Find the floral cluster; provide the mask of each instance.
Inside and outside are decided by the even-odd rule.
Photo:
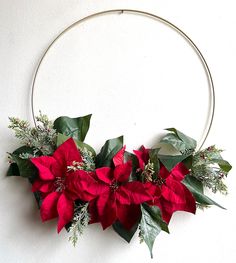
[[[16,136],[22,140],[24,145],[9,155],[10,167],[8,171],[8,176],[16,175],[28,178],[32,186],[32,190],[39,205],[42,222],[58,217],[57,229],[58,233],[65,227],[72,235],[69,239],[75,244],[78,238],[88,224],[101,223],[103,230],[111,226],[119,235],[129,242],[138,228],[141,240],[147,243],[152,257],[152,248],[156,237],[161,230],[169,232],[168,226],[174,211],[185,211],[195,214],[197,206],[207,207],[211,205],[219,205],[204,194],[204,187],[208,187],[215,192],[219,189],[227,189],[223,181],[231,168],[230,164],[221,157],[220,152],[214,146],[202,151],[196,151],[196,141],[172,127],[160,142],[161,148],[147,149],[143,146],[131,153],[126,151],[122,136],[106,141],[99,154],[96,154],[93,148],[83,142],[89,127],[91,115],[77,118],[61,117],[50,123],[45,115],[40,115],[37,119],[42,125],[32,128],[27,122],[14,118],[10,118],[11,123],[10,127],[16,132]],[[166,144],[171,145],[176,151],[175,155],[162,154],[161,150]]]

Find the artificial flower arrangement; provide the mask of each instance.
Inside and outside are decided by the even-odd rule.
[[[204,187],[211,189],[214,193],[219,192],[226,195],[227,189],[224,180],[231,169],[231,165],[221,157],[221,152],[214,145],[202,150],[196,150],[196,141],[174,128],[167,129],[168,133],[160,140],[160,148],[147,149],[143,146],[131,152],[126,151],[123,141],[123,136],[106,141],[98,155],[90,145],[83,143],[89,128],[91,115],[76,118],[60,117],[53,122],[49,120],[47,116],[40,114],[36,119],[36,127],[31,127],[28,122],[15,118],[11,118],[9,127],[15,131],[15,136],[22,141],[23,146],[17,149],[13,153],[9,153],[10,166],[7,175],[25,177],[32,185],[32,191],[39,206],[42,221],[58,218],[57,229],[58,233],[65,227],[70,234],[69,240],[75,245],[79,236],[89,224],[100,223],[104,230],[111,226],[124,239],[129,242],[138,229],[140,241],[144,241],[149,248],[152,258],[152,249],[156,237],[162,230],[169,233],[168,225],[172,216],[175,211],[183,211],[195,213],[196,208],[203,208],[215,205],[222,207],[204,194]],[[174,154],[163,154],[162,150],[166,144],[175,150]]]

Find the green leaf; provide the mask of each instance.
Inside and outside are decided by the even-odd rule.
[[[139,167],[139,163],[137,157],[132,153],[125,151],[124,156],[124,160],[125,162],[130,161],[132,161],[132,171],[129,178],[129,181],[136,181],[137,179],[137,174],[136,172]]]
[[[228,161],[221,159],[213,159],[210,161],[217,163],[222,170],[227,173],[232,169],[232,167]]]
[[[85,143],[78,140],[74,139],[75,142],[78,148],[79,148],[83,151],[85,148],[89,151],[90,151],[95,158],[96,154],[96,153],[94,149],[89,145]],[[60,133],[59,132],[57,137],[56,144],[58,148],[62,143],[63,143],[70,138],[70,137]]]
[[[160,168],[160,164],[158,156],[158,154],[160,150],[160,148],[155,148],[157,149],[150,149],[149,154],[150,158],[150,162],[153,163],[154,167],[153,167],[155,172],[154,175],[155,177],[159,172]]]
[[[60,117],[55,120],[54,123],[54,129],[56,129],[58,133],[61,133],[67,135],[65,136],[73,137],[73,138],[83,142],[85,138],[89,128],[90,124],[90,120],[92,115],[91,114],[85,116],[76,118],[72,118],[65,116]]]
[[[33,192],[35,199],[37,203],[39,210],[40,208],[42,203],[42,199],[40,193],[41,192]]]
[[[11,163],[7,172],[7,176],[20,176],[19,170],[17,164],[15,163]]]
[[[110,167],[112,164],[112,160],[115,155],[123,146],[123,136],[122,136],[112,139],[106,141],[104,145],[101,149],[100,153],[97,155],[96,160],[96,166],[97,168],[101,167],[106,166]]]
[[[187,158],[182,161],[184,165],[185,165],[187,169],[192,169],[193,163],[193,155],[189,155]]]
[[[21,176],[33,180],[38,176],[38,172],[37,168],[33,165],[29,159],[24,159],[20,158],[17,154],[13,154],[11,155],[13,160],[16,164],[19,170],[20,177]]]
[[[169,133],[162,138],[161,142],[164,143],[172,145],[176,150],[182,153],[185,153],[190,151],[194,151],[197,145],[196,141],[190,137],[186,135],[174,128],[169,128],[165,130],[167,130],[171,132],[172,133]]]
[[[123,226],[119,221],[117,221],[112,225],[115,232],[116,232],[125,240],[129,243],[137,230],[139,223],[137,222],[132,228],[128,230],[125,228]]]
[[[10,155],[18,156],[23,153],[26,153],[33,154],[33,148],[27,146],[23,146],[17,149],[11,154]],[[11,163],[9,168],[7,172],[7,176],[20,176],[20,173],[17,163]]]
[[[190,191],[193,195],[197,202],[204,205],[215,205],[223,209],[226,209],[220,205],[205,195],[204,196],[203,186],[201,182],[198,179],[191,175],[187,175],[183,181],[182,182]]]
[[[32,185],[34,181],[36,179],[38,175],[38,171],[36,167],[31,163],[29,159],[23,159],[18,156],[21,154],[26,153],[34,155],[34,149],[30,147],[26,146],[22,146],[14,151],[12,154],[10,154],[12,158],[15,163],[12,163],[9,168],[7,174],[7,176],[21,176],[27,178]],[[33,194],[36,200],[38,207],[39,208],[40,208],[42,201],[42,199],[39,192],[34,192]]]
[[[34,197],[36,201],[38,208],[39,210],[41,206],[43,200],[39,191],[35,191],[37,192],[33,192]],[[36,178],[33,178],[29,177],[28,179],[31,184],[33,184],[35,179]]]
[[[34,152],[34,149],[30,147],[26,146],[23,146],[18,148],[12,153],[18,155],[25,153],[32,154],[33,156]]]
[[[144,203],[142,204],[142,208],[146,210],[148,212],[155,222],[156,222],[160,225],[161,229],[162,230],[168,233],[169,233],[168,224],[164,221],[163,221],[161,213],[161,209],[160,211],[159,207],[155,206],[149,206],[148,204]]]
[[[70,138],[72,137],[68,136],[67,136],[63,134],[59,133],[58,134],[56,140],[56,146],[58,147]]]
[[[207,157],[207,161],[208,159],[211,163],[215,163],[224,171],[222,172],[228,173],[232,168],[232,167],[229,162],[223,159],[221,155],[222,150],[216,148],[215,145],[213,145],[197,153],[199,155],[203,154],[204,155]]]
[[[158,207],[154,206],[151,207],[146,204],[142,204],[141,206],[142,216],[141,220],[140,225],[141,236],[147,245],[150,251],[151,257],[153,259],[153,255],[152,251],[155,240],[158,234],[163,230],[169,233],[168,226],[162,219],[160,210]]]
[[[202,182],[193,176],[191,175],[188,175],[184,177],[186,178],[181,182],[184,183],[189,189],[189,187],[194,189],[194,191],[198,192],[202,194],[203,194],[204,190]]]
[[[161,162],[167,169],[167,170],[171,171],[178,163],[182,162],[187,158],[190,156],[186,155],[160,155],[159,153],[158,157]]]

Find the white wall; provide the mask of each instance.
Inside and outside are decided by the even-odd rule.
[[[75,249],[67,240],[69,235],[64,231],[57,235],[55,221],[42,224],[28,183],[20,178],[6,178],[7,163],[6,152],[14,150],[19,144],[7,128],[9,116],[18,116],[32,121],[29,102],[32,77],[38,61],[44,50],[56,35],[73,22],[94,12],[116,8],[125,8],[138,9],[154,13],[174,23],[190,36],[205,56],[213,74],[217,98],[216,103],[216,113],[212,129],[206,145],[214,144],[227,150],[223,156],[235,165],[234,148],[235,144],[233,127],[234,93],[235,80],[234,76],[236,51],[234,0],[223,1],[151,0],[147,1],[139,0],[94,1],[90,0],[76,1],[58,1],[0,0],[0,87],[1,91],[0,146],[0,203],[0,262],[94,262],[148,262],[169,263],[199,262],[232,263],[236,260],[235,244],[236,196],[234,188],[235,178],[232,171],[227,180],[229,187],[229,196],[211,196],[229,210],[225,211],[215,208],[211,208],[204,212],[198,211],[196,216],[177,212],[170,223],[170,235],[162,233],[157,237],[154,249],[154,260],[150,260],[148,250],[144,244],[140,245],[137,235],[128,246],[113,230],[102,231],[99,225],[90,226],[80,239]],[[62,114],[78,116],[89,113],[94,114],[90,132],[86,140],[98,149],[106,139],[123,134],[129,150],[143,143],[148,146],[154,145],[163,128],[175,126],[199,140],[206,121],[208,106],[208,88],[201,64],[192,50],[181,37],[162,24],[140,17],[114,15],[93,20],[71,32],[60,41],[50,53],[42,66],[36,85],[36,110],[40,109],[52,118]]]

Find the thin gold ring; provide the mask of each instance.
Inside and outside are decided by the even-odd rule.
[[[46,49],[41,57],[34,73],[32,82],[30,102],[31,106],[31,111],[34,123],[36,127],[35,113],[34,108],[34,97],[35,85],[38,73],[42,63],[51,47],[55,44],[55,42],[67,32],[71,29],[80,24],[92,18],[108,14],[114,13],[121,14],[126,13],[139,15],[143,15],[159,21],[167,25],[181,35],[190,45],[196,53],[200,59],[204,68],[208,81],[209,88],[210,92],[210,107],[208,115],[208,121],[199,144],[198,150],[200,150],[204,144],[210,132],[212,125],[214,117],[215,109],[215,92],[213,80],[209,67],[203,55],[199,49],[189,36],[185,34],[182,30],[172,23],[167,20],[160,17],[154,14],[148,12],[132,9],[113,9],[111,10],[107,10],[95,13],[78,20],[63,30],[49,45]]]

